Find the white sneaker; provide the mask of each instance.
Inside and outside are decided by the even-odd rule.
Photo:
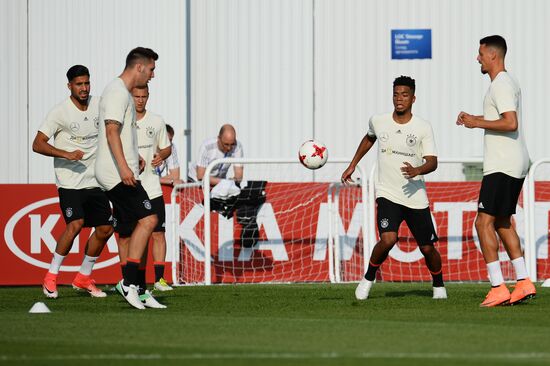
[[[355,291],[355,295],[356,299],[360,300],[364,300],[368,298],[369,293],[374,281],[371,281],[367,280],[363,277],[359,283]]]
[[[447,295],[446,288],[444,287],[433,287],[433,299],[447,299]]]
[[[133,285],[125,286],[123,283],[124,280],[122,280],[117,284],[116,288],[121,294],[129,304],[136,308],[142,310],[146,308],[141,301],[138,292],[137,286]]]
[[[150,290],[146,290],[144,294],[140,295],[139,296],[140,299],[143,305],[146,307],[158,309],[163,309],[168,307],[164,305],[159,303],[152,295],[149,291]]]
[[[174,289],[170,286],[168,284],[164,278],[160,278],[159,281],[155,282],[154,285],[154,289],[162,292],[163,291],[170,291]]]

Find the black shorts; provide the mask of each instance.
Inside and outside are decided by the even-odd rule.
[[[64,219],[67,224],[75,220],[84,219],[84,227],[95,227],[103,225],[113,225],[113,219],[111,210],[108,199],[104,192],[99,188],[79,189],[74,189],[58,188],[59,198],[59,202]]]
[[[422,209],[413,209],[393,202],[385,198],[380,197],[376,199],[377,205],[377,224],[380,235],[385,232],[393,232],[398,233],[401,224],[404,220],[407,224],[418,245],[433,245],[438,239],[432,219],[429,207]]]
[[[500,216],[506,217],[515,214],[519,196],[524,182],[524,178],[515,178],[503,173],[498,172],[483,176],[478,202],[478,212],[483,212],[495,217]]]
[[[113,215],[115,220],[114,225],[115,229],[121,236],[125,237],[130,236],[133,229],[139,220],[143,218],[154,214],[152,205],[146,192],[139,181],[134,187],[120,183],[106,193],[113,206]],[[125,231],[123,233],[119,228],[121,223],[125,223],[126,226],[133,224],[132,230],[129,233]]]
[[[151,200],[152,210],[158,217],[158,221],[156,226],[152,232],[165,232],[165,203],[162,195]],[[118,212],[116,210],[114,215],[116,219],[115,231],[119,234],[120,237],[129,237],[133,231],[137,224],[137,221],[123,221],[118,219],[117,216]]]

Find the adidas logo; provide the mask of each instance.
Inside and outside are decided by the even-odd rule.
[[[84,121],[88,121],[88,117],[86,117],[85,116]]]
[[[430,240],[434,240],[435,239],[435,235],[432,233]]]
[[[396,134],[402,134],[401,130],[400,129],[396,131]]]
[[[481,201],[478,205],[478,208],[484,209],[484,206],[482,202]]]

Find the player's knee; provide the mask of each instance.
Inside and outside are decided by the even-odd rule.
[[[111,235],[113,234],[114,230],[114,228],[110,225],[103,225],[96,227],[95,231],[97,238],[104,241],[108,240]]]
[[[420,245],[419,248],[424,257],[429,257],[433,255],[436,253],[435,248],[433,245]]]
[[[143,225],[143,227],[152,232],[156,226],[158,222],[158,220],[157,215],[149,215],[139,220],[139,224],[142,225]]]
[[[397,233],[389,232],[382,234],[380,240],[380,244],[387,248],[391,249],[397,242],[398,241],[398,237]]]
[[[478,215],[476,218],[475,222],[475,226],[477,233],[482,232],[491,228],[494,227],[494,221],[489,219],[490,218],[483,215]]]
[[[84,219],[76,219],[78,220],[74,220],[67,224],[66,229],[67,233],[71,236],[76,236],[81,230],[84,224]]]

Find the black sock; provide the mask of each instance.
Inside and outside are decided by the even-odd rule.
[[[155,278],[155,282],[158,282],[162,277],[163,279],[164,275],[165,265],[160,263],[156,264],[154,264]]]
[[[126,264],[122,264],[120,265],[121,269],[122,278],[125,278]]]
[[[145,293],[146,287],[146,272],[145,268],[138,268],[138,278],[139,294],[141,295]]]
[[[443,278],[442,271],[441,269],[437,274],[431,273],[433,281],[433,287],[444,287],[444,285]]]
[[[380,265],[373,265],[370,261],[369,264],[366,274],[364,276],[366,280],[373,281],[375,280],[377,270],[379,269]]]
[[[139,263],[131,261],[128,261],[125,268],[124,275],[124,284],[125,286],[132,285],[138,285],[138,267]]]

